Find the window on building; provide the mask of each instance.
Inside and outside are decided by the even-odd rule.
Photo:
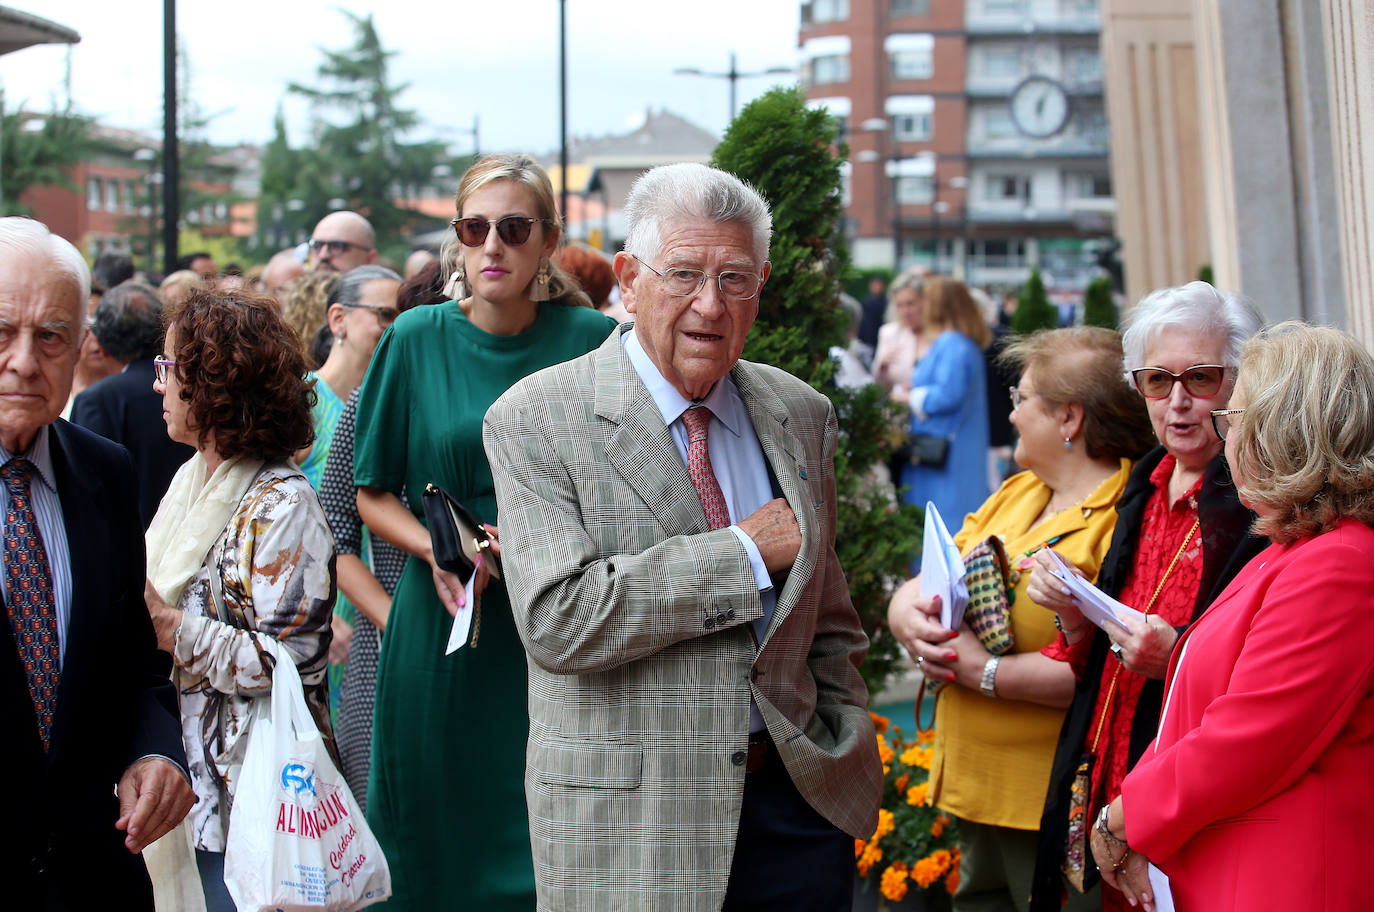
[[[105,181],[105,203],[104,207],[107,211],[116,212],[120,210],[120,181],[112,178]]]
[[[124,182],[123,207],[124,211],[129,212],[133,212],[136,207],[136,185],[134,180],[131,179]]]
[[[982,76],[995,79],[1011,79],[1021,75],[1021,54],[1018,49],[1011,47],[990,47],[983,50],[979,56],[979,69]]]
[[[983,113],[983,131],[985,138],[992,140],[1008,139],[1019,135],[1008,108],[1002,107],[987,108]]]
[[[929,16],[931,12],[931,0],[890,0],[890,15],[894,17],[899,16]]]
[[[1065,56],[1065,66],[1066,72],[1071,82],[1079,84],[1101,82],[1103,77],[1102,60],[1100,52],[1093,48],[1076,48],[1068,51]]]
[[[1016,201],[1029,202],[1030,196],[1030,180],[1028,175],[1011,173],[991,173],[986,176],[985,188],[987,197],[990,201],[997,202]]]
[[[984,239],[970,241],[970,257],[977,265],[987,268],[1019,268],[1026,265],[1026,242],[1022,239]]]
[[[1025,0],[981,0],[981,5],[984,13],[992,15],[1011,15],[1025,12]]]
[[[839,83],[848,81],[850,77],[849,70],[849,58],[847,54],[815,57],[809,64],[809,83],[814,84]]]
[[[1109,198],[1113,195],[1109,175],[1104,172],[1075,172],[1068,175],[1068,194],[1071,198],[1088,199],[1096,199]]]
[[[933,54],[931,49],[894,51],[890,53],[891,74],[893,79],[930,79],[933,75]]]
[[[898,141],[921,142],[929,142],[933,137],[933,115],[929,113],[913,113],[911,114],[897,114],[893,116],[893,127],[895,136]]]
[[[87,210],[97,210],[101,208],[103,199],[103,183],[101,178],[94,176],[88,177],[87,194]]]
[[[215,219],[220,223],[227,221],[228,217],[228,208],[227,203],[221,201],[214,204]]]
[[[896,180],[895,194],[898,205],[928,205],[934,201],[934,177],[929,175],[913,176],[901,177]]]
[[[849,0],[810,0],[810,21],[818,23],[846,21],[849,17]]]

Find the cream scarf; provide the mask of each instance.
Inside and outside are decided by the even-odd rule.
[[[240,456],[226,460],[207,478],[207,462],[198,451],[175,475],[145,536],[147,551],[147,576],[161,597],[172,607],[176,607],[185,588],[203,565],[211,548],[221,535],[249,487],[264,466],[264,460]]]
[[[199,451],[177,471],[146,534],[147,576],[160,596],[171,606],[176,608],[186,587],[202,566],[214,544],[223,533],[242,498],[264,465],[264,460],[239,456],[225,461],[207,478],[208,465]],[[154,887],[156,909],[160,912],[203,912],[205,906],[188,823],[184,821],[142,852]]]

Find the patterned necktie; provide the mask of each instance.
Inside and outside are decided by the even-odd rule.
[[[4,483],[6,493],[3,531],[5,580],[7,612],[20,657],[24,666],[45,752],[49,748],[59,677],[59,649],[56,607],[48,558],[30,501],[30,476],[34,466],[26,460],[16,457],[0,468],[0,478]]]
[[[712,468],[707,441],[711,412],[705,406],[697,406],[688,409],[682,416],[689,440],[687,465],[689,474],[698,494],[711,530],[716,530],[728,527],[731,523],[722,492]]]

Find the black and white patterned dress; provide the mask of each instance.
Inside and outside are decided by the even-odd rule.
[[[324,511],[334,535],[338,555],[357,555],[368,565],[386,592],[392,595],[406,561],[406,555],[395,547],[367,532],[357,512],[353,469],[355,424],[358,393],[356,389],[349,398],[336,427],[319,492]],[[361,612],[357,610],[349,656],[341,689],[336,738],[343,765],[343,775],[360,806],[366,810],[375,689],[381,633]]]

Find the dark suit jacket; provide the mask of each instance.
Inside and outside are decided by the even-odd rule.
[[[170,440],[162,414],[162,397],[153,391],[154,367],[152,358],[131,362],[124,371],[101,380],[79,394],[72,405],[71,421],[123,446],[132,458],[139,482],[139,512],[142,528],[147,529],[175,473],[194,453],[193,447]]]
[[[51,426],[50,444],[73,570],[72,604],[50,751],[44,755],[26,681],[9,622],[0,623],[0,723],[5,734],[0,757],[0,782],[6,783],[6,821],[0,829],[0,878],[7,908],[152,909],[151,889],[142,859],[123,847],[124,833],[113,827],[119,812],[113,788],[126,768],[141,756],[161,754],[184,766],[176,692],[169,679],[170,657],[159,649],[144,599],[145,551],[138,520],[134,471],[126,450],[60,419]]]

